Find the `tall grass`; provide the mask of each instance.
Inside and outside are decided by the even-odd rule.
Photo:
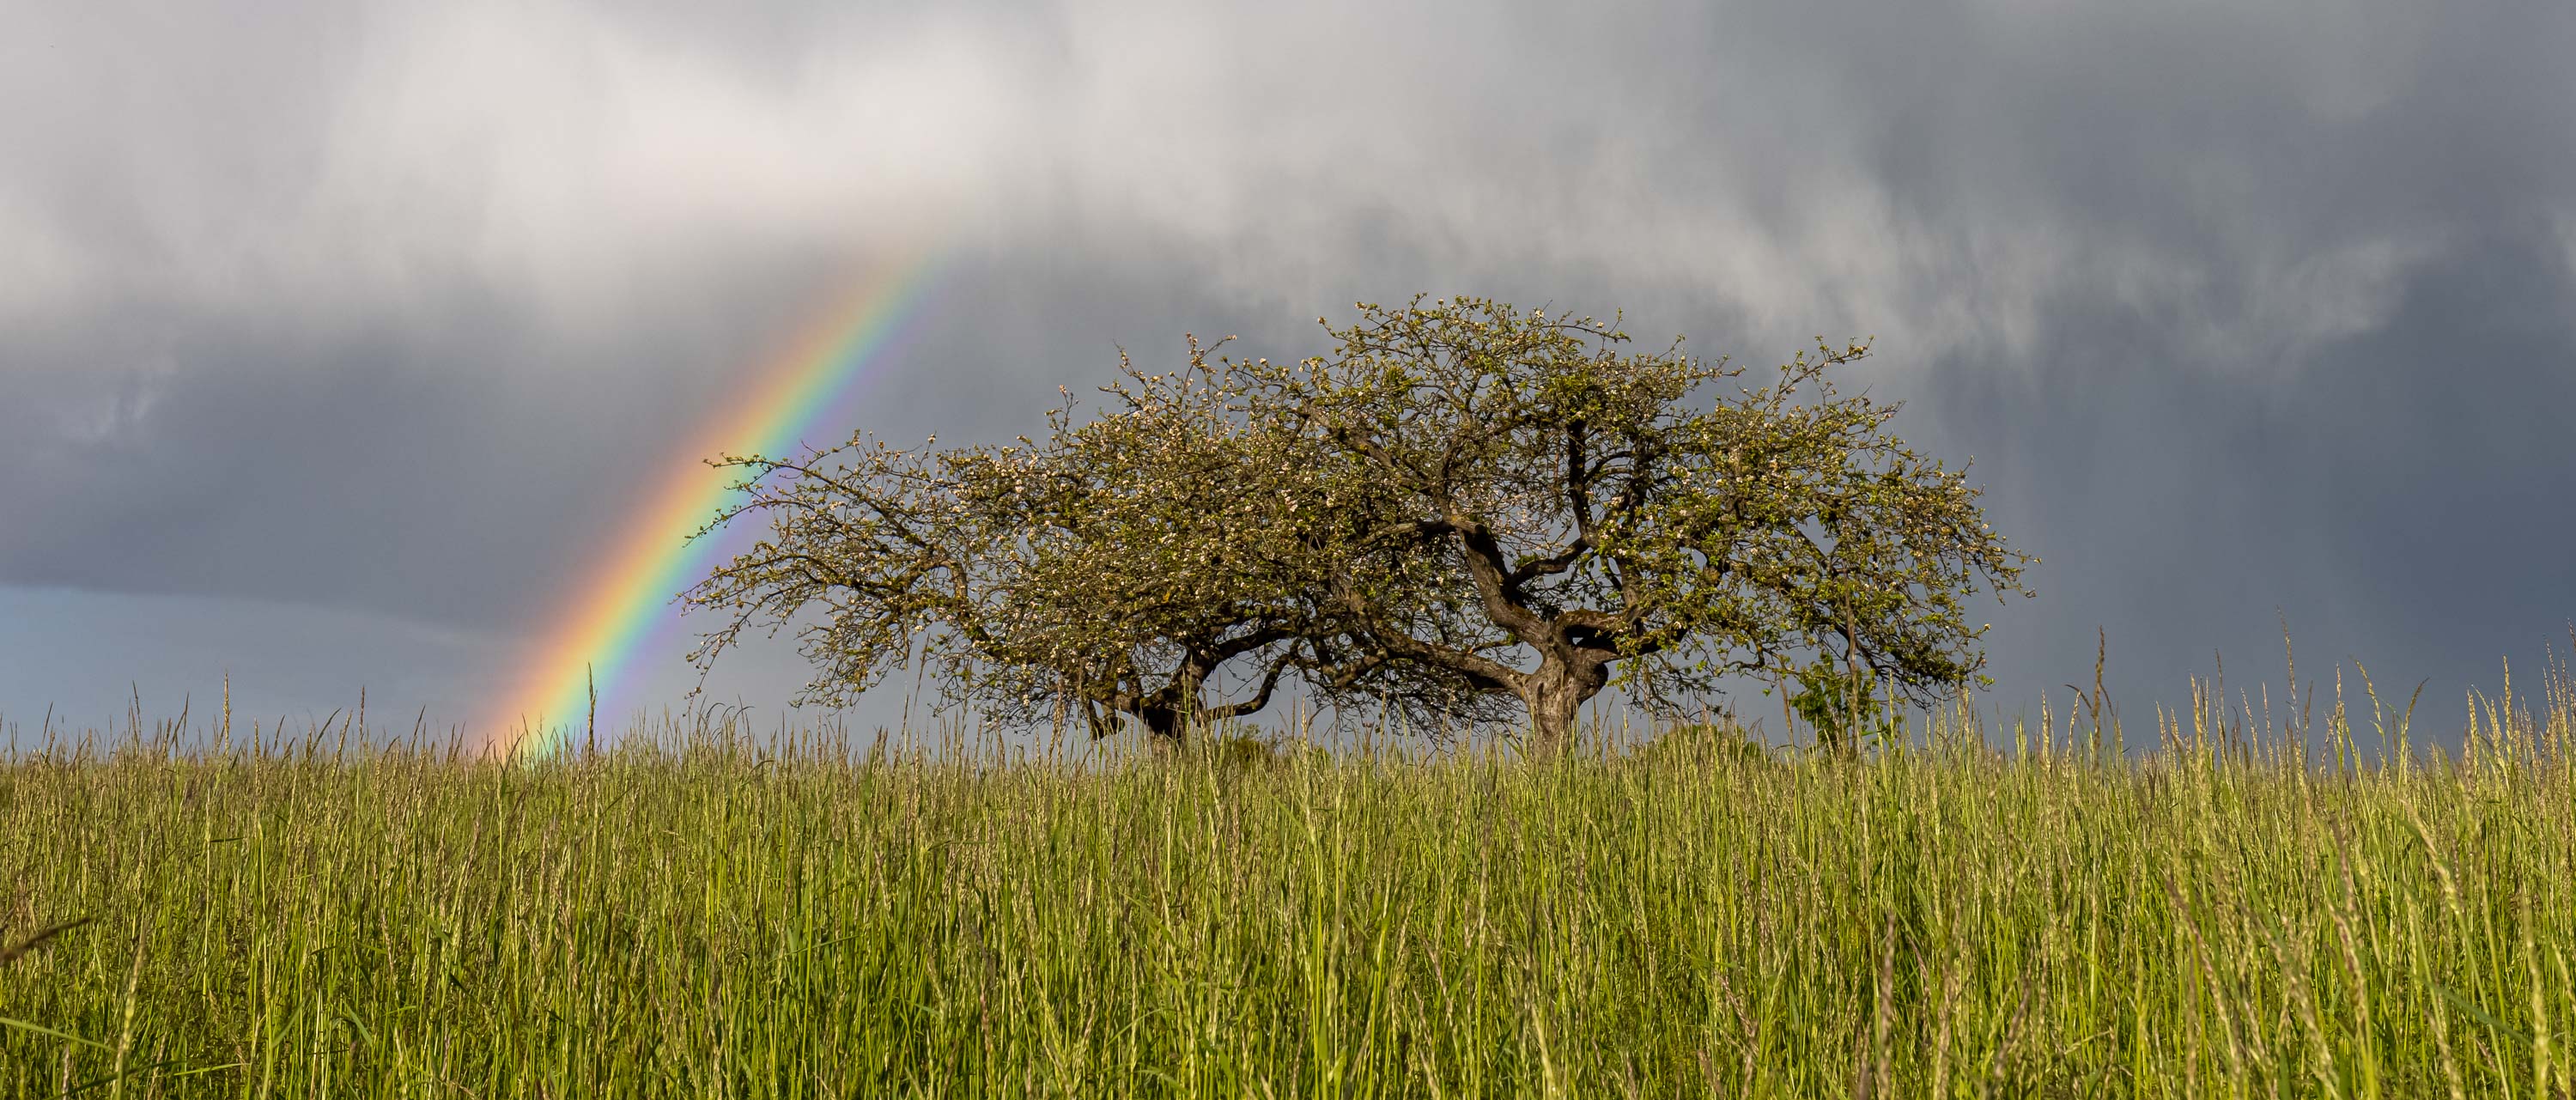
[[[2417,752],[2365,767],[2344,708],[2264,737],[2254,709],[2207,700],[2158,722],[2155,754],[2125,760],[2094,750],[2108,726],[1983,731],[1950,714],[1866,759],[1753,753],[1705,736],[1533,765],[1489,753],[1201,754],[1085,766],[816,738],[754,741],[720,727],[516,765],[466,762],[419,743],[364,749],[324,738],[179,753],[170,737],[39,748],[0,769],[0,951],[62,921],[94,917],[0,963],[0,1094],[125,1096],[2104,1096],[2569,1097],[2576,1058],[2576,699],[2562,673],[2540,701],[2490,700],[2463,756]]]

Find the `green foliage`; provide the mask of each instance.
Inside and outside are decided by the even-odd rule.
[[[1725,722],[1679,723],[1633,751],[1632,756],[1637,761],[1659,767],[1722,764],[1752,766],[1773,762],[1776,756],[1771,749],[1749,738],[1740,728]]]
[[[756,744],[715,732],[565,759],[479,766],[413,748],[228,752],[194,760],[149,743],[104,758],[68,750],[0,765],[0,1096],[816,1097],[821,1096],[2560,1096],[2576,1070],[2576,778],[2564,724],[2534,735],[2508,699],[2475,764],[2326,772],[2291,756],[2169,755],[2133,767],[1996,755],[1962,739],[1874,758],[1710,752],[1729,732],[1696,730],[1636,753],[1538,763],[1482,754],[1225,763],[1235,751],[1010,764],[822,738]],[[96,917],[20,952],[38,928]]]
[[[1362,303],[1358,320],[1330,331],[1337,350],[1293,367],[1257,365],[1260,418],[1311,422],[1355,480],[1379,486],[1369,538],[1437,571],[1398,594],[1434,597],[1412,605],[1347,586],[1337,591],[1366,642],[1399,659],[1444,668],[1524,704],[1536,747],[1562,746],[1582,703],[1618,677],[1646,704],[1684,711],[1735,673],[1786,673],[1796,655],[1832,648],[1918,701],[1943,696],[1976,674],[1983,659],[1963,601],[1979,592],[2016,593],[2026,560],[1989,527],[1963,474],[1919,455],[1885,428],[1897,408],[1838,391],[1832,374],[1867,354],[1859,343],[1797,357],[1759,388],[1741,385],[1742,369],[1684,354],[1679,343],[1641,353],[1615,324],[1475,298],[1414,300],[1395,308]]]
[[[1216,761],[1222,766],[1237,768],[1266,768],[1282,763],[1283,753],[1269,742],[1249,734],[1237,734],[1217,741],[1214,746]]]
[[[794,459],[728,455],[718,465],[737,471],[744,500],[702,530],[766,520],[770,535],[683,594],[688,608],[720,618],[692,659],[710,664],[747,630],[796,628],[816,669],[807,700],[844,703],[916,660],[927,662],[950,701],[973,704],[983,717],[1023,726],[1080,723],[1105,736],[1123,714],[1166,739],[1263,710],[1281,683],[1300,679],[1313,699],[1390,698],[1412,711],[1471,714],[1480,703],[1434,670],[1346,656],[1330,578],[1355,572],[1344,526],[1359,514],[1309,437],[1242,413],[1239,371],[1192,338],[1183,370],[1150,375],[1126,360],[1099,413],[1086,416],[1068,400],[1050,415],[1047,434],[1008,446],[898,449],[860,434],[839,447]]]
[[[1059,407],[1044,437],[1005,447],[894,449],[866,438],[800,459],[729,457],[748,499],[709,527],[766,519],[772,535],[686,593],[688,606],[722,617],[697,659],[711,661],[748,629],[797,623],[817,671],[812,697],[842,701],[917,657],[940,670],[942,688],[1005,722],[1063,722],[1069,708],[1102,734],[1123,714],[1164,736],[1258,712],[1285,681],[1324,701],[1362,700],[1400,712],[1417,729],[1523,720],[1540,755],[1563,748],[1582,704],[1617,678],[1643,703],[1680,714],[1737,674],[1786,675],[1803,656],[1827,651],[1861,664],[1899,696],[1922,702],[1978,675],[1983,629],[1964,617],[1969,596],[2016,593],[2026,559],[1990,529],[1963,474],[1919,455],[1885,429],[1896,408],[1839,392],[1831,375],[1867,353],[1859,344],[1799,356],[1759,388],[1738,384],[1742,370],[1668,349],[1638,353],[1615,326],[1481,299],[1415,300],[1395,309],[1363,303],[1329,355],[1293,364],[1214,358],[1193,339],[1185,368],[1157,376],[1126,362],[1096,415]]]
[[[1787,698],[1796,715],[1810,726],[1821,746],[1843,750],[1856,750],[1869,744],[1893,743],[1901,737],[1894,717],[1888,710],[1875,676],[1864,666],[1856,674],[1830,657],[1821,657],[1793,673],[1798,689]]]

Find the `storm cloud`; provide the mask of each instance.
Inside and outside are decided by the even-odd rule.
[[[1758,366],[1822,336],[1877,339],[1861,383],[1911,404],[1899,425],[1935,453],[1973,458],[1999,526],[2041,557],[2037,600],[1996,609],[1997,704],[2090,675],[2096,630],[2109,634],[2115,690],[2144,707],[2227,654],[2231,679],[2277,674],[2285,619],[2308,672],[2350,655],[2441,700],[2565,633],[2576,599],[2576,145],[2576,8],[2513,2],[2463,7],[2285,2],[2262,4],[1800,3],[1587,5],[595,4],[9,5],[0,45],[0,678],[0,715],[120,710],[128,692],[204,695],[224,670],[284,670],[245,688],[284,708],[325,708],[362,683],[461,717],[514,658],[688,425],[856,265],[926,246],[954,259],[908,350],[865,382],[866,428],[969,440],[1031,429],[1055,391],[1104,379],[1122,346],[1150,359],[1196,331],[1275,358],[1319,351],[1313,318],[1425,290],[1628,315],[1630,329]],[[781,693],[799,677],[792,653],[764,650],[728,687]],[[674,700],[690,679],[669,655],[629,705]]]

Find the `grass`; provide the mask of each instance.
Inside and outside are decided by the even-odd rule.
[[[2119,761],[2116,725],[1985,730],[1946,714],[1869,759],[1759,754],[1688,737],[1537,766],[1482,753],[1205,754],[1080,766],[818,738],[754,741],[718,729],[635,737],[616,749],[511,765],[466,762],[419,743],[360,749],[315,729],[285,744],[178,751],[174,732],[24,751],[0,772],[0,1087],[6,1096],[1936,1096],[2570,1097],[2576,1046],[2576,701],[2562,672],[2541,701],[2491,700],[2458,756],[2414,752],[2365,766],[2344,711],[2272,729],[2213,693],[2159,724],[2157,752]]]

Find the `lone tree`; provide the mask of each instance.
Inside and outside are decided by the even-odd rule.
[[[948,698],[1025,725],[1079,716],[1097,735],[1129,718],[1160,738],[1259,711],[1290,681],[1320,701],[1385,705],[1418,722],[1484,724],[1523,714],[1538,755],[1566,747],[1581,704],[1617,680],[1648,704],[1677,710],[1742,673],[1788,678],[1830,663],[1846,682],[1925,699],[1978,675],[1983,659],[1963,602],[1976,592],[2016,593],[2026,560],[1986,525],[1965,476],[1919,456],[1885,429],[1896,408],[1837,392],[1828,373],[1866,354],[1859,344],[1800,356],[1759,389],[1741,385],[1742,370],[1668,349],[1640,354],[1610,325],[1477,299],[1413,300],[1399,309],[1363,304],[1332,355],[1292,364],[1214,358],[1193,339],[1184,370],[1150,376],[1126,361],[1097,416],[1059,406],[1044,439],[997,447],[895,449],[866,437],[797,459],[725,456],[746,496],[707,530],[762,517],[770,536],[682,595],[690,608],[722,617],[693,658],[707,665],[751,629],[795,629],[817,671],[806,698],[844,702],[917,658],[935,665]]]
[[[1239,386],[1254,376],[1190,340],[1187,368],[1153,376],[1126,359],[1099,415],[1085,418],[1069,399],[1050,414],[1047,435],[1005,446],[899,449],[865,437],[796,459],[725,455],[716,465],[739,472],[740,501],[699,533],[758,518],[769,521],[769,535],[682,595],[687,608],[721,617],[691,658],[706,668],[750,630],[794,629],[816,671],[805,700],[845,703],[916,659],[931,664],[946,698],[1022,726],[1077,719],[1102,736],[1125,715],[1162,740],[1263,709],[1290,678],[1321,700],[1388,697],[1416,715],[1476,714],[1478,689],[1441,670],[1416,668],[1344,640],[1332,577],[1353,570],[1348,522],[1373,510],[1354,506],[1317,436],[1244,416]]]
[[[1550,754],[1569,744],[1580,706],[1620,675],[1645,702],[1672,705],[1735,674],[1792,675],[1799,654],[1824,656],[1913,699],[1929,698],[1979,674],[1983,626],[1967,625],[1962,600],[1980,590],[2018,594],[2025,559],[1987,525],[1964,475],[1920,456],[1884,429],[1897,407],[1837,392],[1828,373],[1867,354],[1859,344],[1799,356],[1761,388],[1729,387],[1743,371],[1670,348],[1638,354],[1615,326],[1478,299],[1416,299],[1397,309],[1361,303],[1357,322],[1334,330],[1335,354],[1294,365],[1253,364],[1255,422],[1297,425],[1356,480],[1378,486],[1360,541],[1382,555],[1424,563],[1438,574],[1384,593],[1357,576],[1333,577],[1333,597],[1352,637],[1386,659],[1436,668],[1525,706],[1533,752]]]

